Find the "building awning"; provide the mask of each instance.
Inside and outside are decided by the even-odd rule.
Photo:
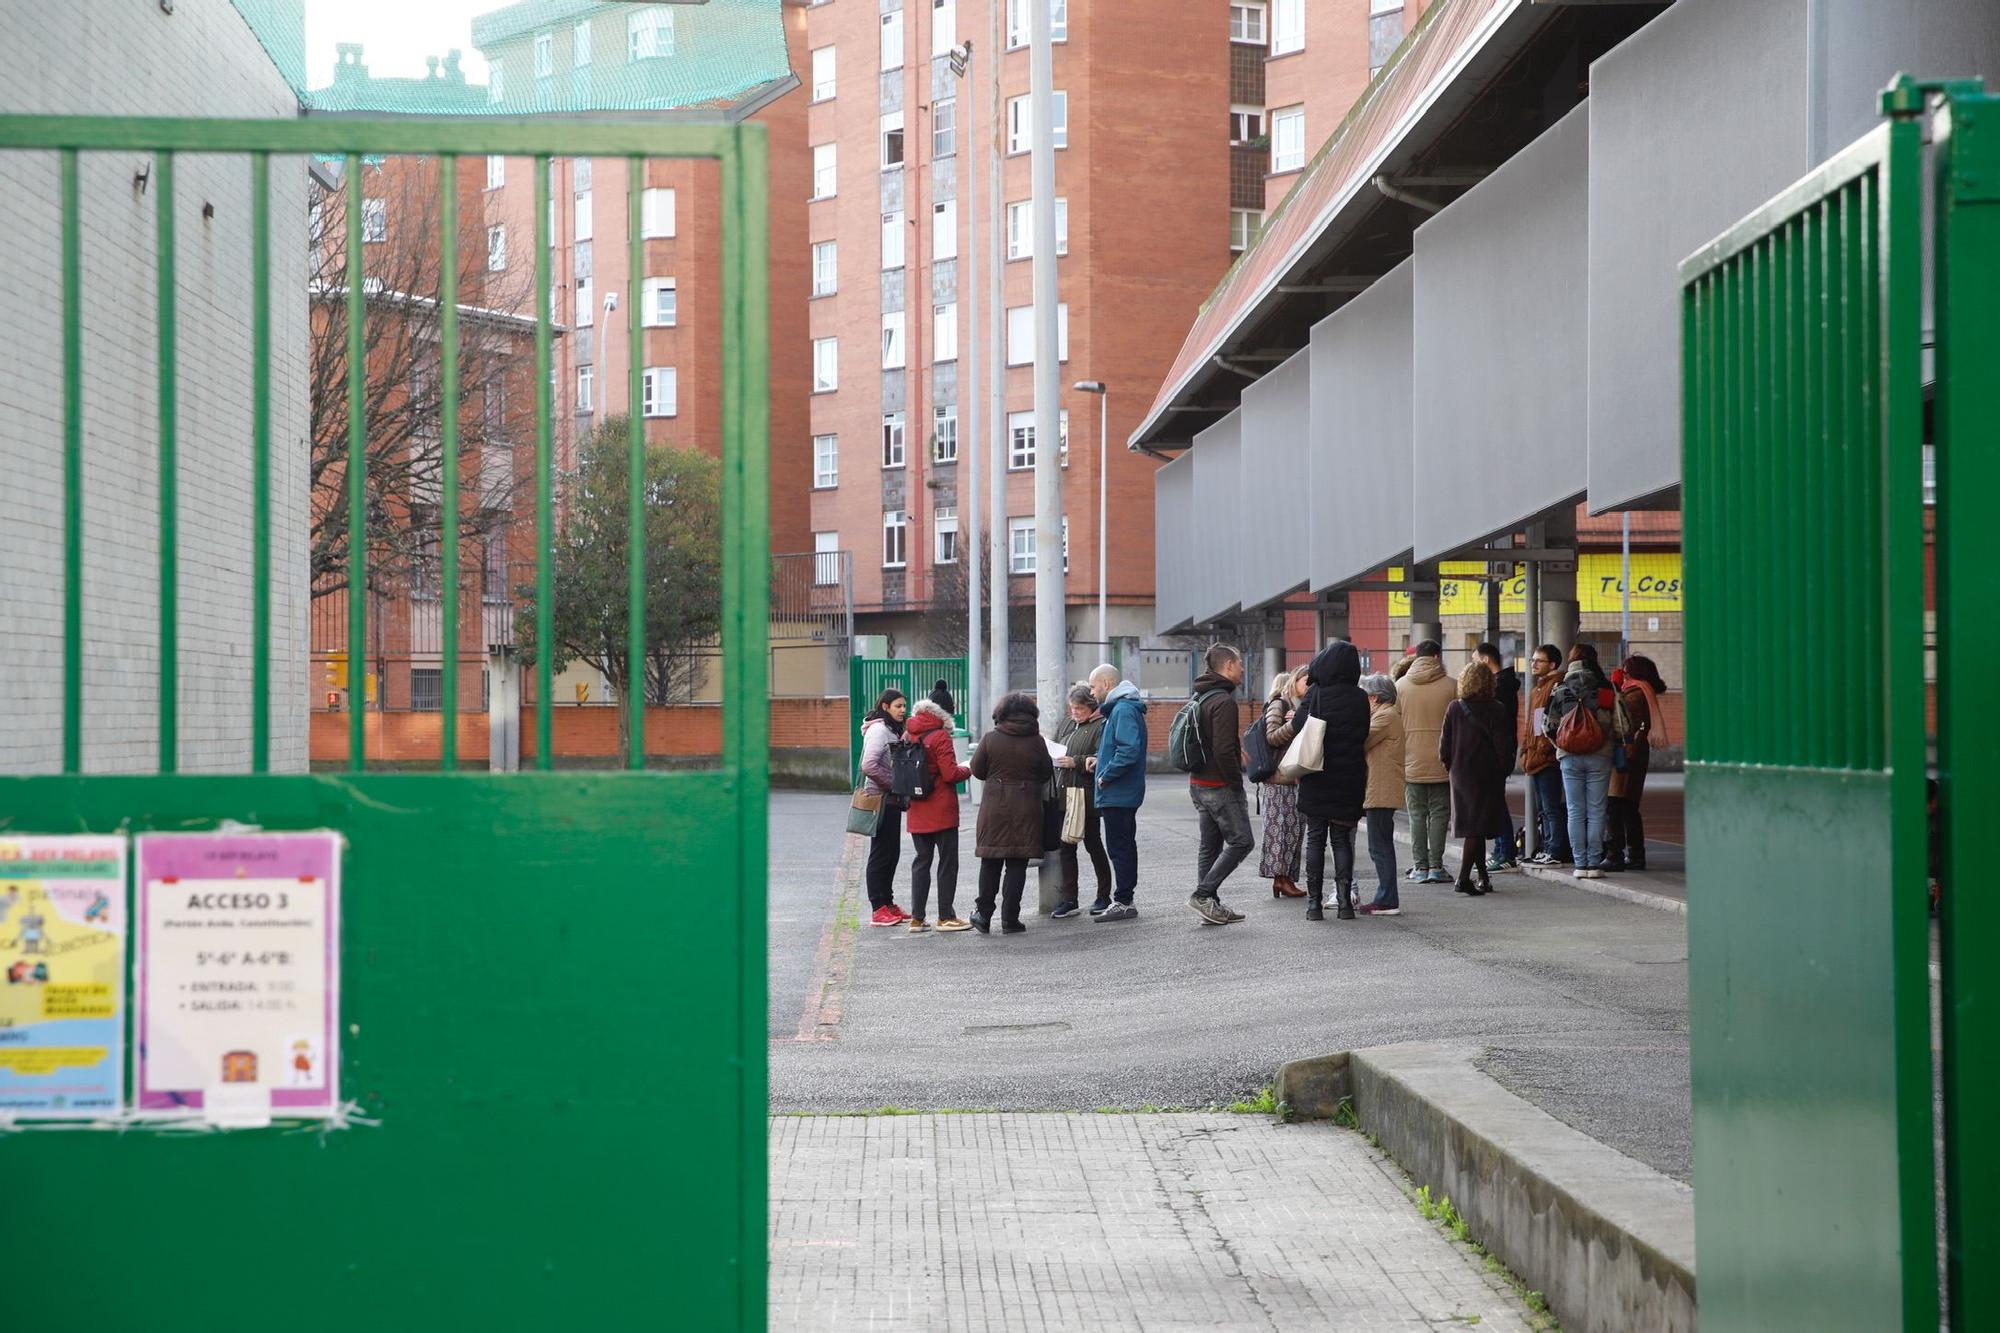
[[[1184,453],[1154,472],[1156,602],[1155,607],[1156,632],[1169,633],[1190,620],[1195,599],[1191,536],[1196,530],[1193,513],[1194,479],[1194,455]]]
[[[1303,350],[1244,391],[1242,409],[1240,542],[1235,545],[1235,584],[1239,602],[1246,611],[1280,599],[1304,586],[1304,555],[1319,520],[1317,488],[1311,484],[1310,411],[1309,395],[1311,376],[1308,353]]]
[[[1191,524],[1176,534],[1179,541],[1192,548],[1184,558],[1192,562],[1193,601],[1190,618],[1197,625],[1232,615],[1240,607],[1240,522],[1242,491],[1242,414],[1240,409],[1200,434],[1195,448]]]
[[[1406,260],[1347,305],[1313,327],[1309,352],[1312,387],[1309,435],[1313,492],[1321,520],[1312,525],[1308,564],[1312,591],[1325,591],[1400,560],[1410,550],[1413,483],[1413,260]]]

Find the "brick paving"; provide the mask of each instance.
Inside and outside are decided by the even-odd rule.
[[[782,1330],[1027,1330],[1332,1329],[1345,1333],[1436,1328],[1529,1329],[1527,1309],[1506,1284],[1417,1213],[1399,1169],[1358,1135],[1326,1124],[1282,1125],[1259,1114],[1021,1114],[778,1116],[771,1119],[771,1328]]]

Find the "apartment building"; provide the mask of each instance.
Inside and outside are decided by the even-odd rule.
[[[967,478],[973,418],[1006,452],[1004,552],[1017,644],[1026,647],[1036,550],[1032,471],[1038,442],[1033,419],[1028,7],[1017,0],[821,0],[806,9],[811,288],[803,342],[811,356],[809,487],[815,550],[852,553],[857,627],[919,652],[962,645]],[[1181,326],[1230,261],[1231,148],[1222,131],[1232,102],[1230,8],[1226,0],[1191,0],[1168,7],[1140,0],[1054,3],[1054,61],[1063,449],[1071,638],[1095,641],[1100,462],[1108,465],[1106,587],[1113,639],[1132,641],[1151,633],[1153,589],[1151,475],[1156,461],[1122,448],[1141,404],[1172,359]],[[1002,417],[992,426],[990,268],[1001,266]],[[1107,384],[1110,449],[1105,457],[1097,398],[1068,387],[1086,379]],[[970,401],[971,345],[981,344],[978,407]],[[997,159],[1002,224],[996,236],[989,223]],[[950,53],[970,41],[972,58],[961,76]],[[990,504],[982,452],[981,510]],[[1026,679],[1028,657],[1017,652],[1016,675]]]

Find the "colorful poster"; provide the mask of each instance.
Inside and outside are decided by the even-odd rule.
[[[1632,554],[1632,610],[1650,615],[1682,612],[1682,554],[1651,551]],[[1619,613],[1622,609],[1623,556],[1616,552],[1590,552],[1579,556],[1576,582],[1580,613]],[[1484,562],[1442,561],[1439,565],[1439,616],[1485,616],[1488,567]],[[1525,611],[1525,576],[1517,564],[1514,575],[1502,585],[1501,614],[1516,617]],[[1389,593],[1389,615],[1406,618],[1411,612],[1408,593]],[[1387,572],[1389,582],[1403,581],[1405,569],[1391,566]]]
[[[118,836],[0,836],[0,1113],[29,1118],[94,1118],[118,1115],[124,1103],[124,1007],[127,928],[125,838]]]
[[[197,1110],[216,1118],[224,1107],[246,1125],[262,1119],[328,1116],[338,1104],[339,835],[331,832],[212,835],[150,834],[137,838],[138,931],[137,1104],[141,1112]]]

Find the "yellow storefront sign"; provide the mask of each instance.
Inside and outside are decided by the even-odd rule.
[[[1682,558],[1680,552],[1633,553],[1631,610],[1652,615],[1682,612]],[[1585,553],[1578,559],[1577,588],[1581,613],[1618,613],[1622,610],[1622,557],[1617,553]],[[1444,561],[1439,565],[1439,607],[1441,617],[1485,615],[1488,565],[1475,561]],[[1525,577],[1519,565],[1501,588],[1501,615],[1525,615]],[[1407,617],[1411,611],[1409,594],[1391,592],[1388,611],[1391,617]],[[1390,582],[1402,582],[1406,572],[1398,566],[1387,571]]]

